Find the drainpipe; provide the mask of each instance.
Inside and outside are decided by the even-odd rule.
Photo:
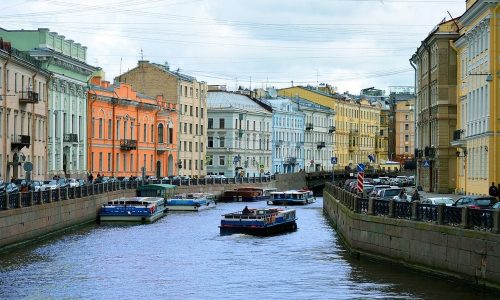
[[[493,81],[490,82],[492,86],[490,89],[493,93],[493,117],[492,115],[493,123],[493,178],[492,182],[498,182],[497,177],[498,176],[496,171],[497,167],[497,122],[498,124],[497,116],[498,112],[497,111],[497,78],[495,78],[495,74],[493,74]],[[497,33],[498,29],[497,14],[500,7],[500,4],[497,4],[494,10],[493,23],[491,35],[492,35],[492,43],[490,44],[493,49],[490,62],[490,71],[495,71],[497,64]]]
[[[467,184],[467,166],[466,161],[467,163],[467,158],[464,154],[464,194],[466,194]],[[456,173],[455,178],[456,176],[455,183],[455,187],[457,187],[459,180],[459,162],[457,158],[456,163]],[[458,56],[458,50],[455,46],[453,42],[453,40],[449,40],[449,45],[457,54]],[[457,89],[460,89],[459,85],[461,82],[460,75],[459,71],[461,70],[457,69]],[[458,102],[458,93],[457,95],[457,110],[458,110],[460,106]],[[459,60],[457,55],[457,57],[457,67]],[[463,111],[461,117],[462,119],[463,117]],[[459,127],[459,124],[457,124],[457,127]]]
[[[409,59],[410,66],[411,65],[414,70],[414,91],[415,95],[414,116],[414,150],[418,148],[417,144],[418,140],[417,119],[417,69],[413,61],[413,57]],[[419,170],[417,161],[417,157],[415,154],[415,150],[414,152],[414,156],[416,165],[415,186],[416,187],[420,186],[419,185]]]
[[[2,121],[4,123],[2,124],[3,128],[2,132],[4,139],[3,138],[4,146],[4,157],[3,159],[5,163],[3,164],[2,165],[5,171],[4,173],[5,179],[4,177],[5,182],[10,182],[10,178],[7,177],[8,164],[7,155],[7,142],[7,92],[8,88],[7,83],[7,64],[8,66],[10,60],[10,56],[8,56],[3,66],[3,96],[2,94],[3,100],[3,107],[4,117]]]

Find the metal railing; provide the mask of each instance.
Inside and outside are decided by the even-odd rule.
[[[14,209],[58,201],[65,201],[114,191],[123,190],[136,189],[144,184],[142,181],[120,181],[116,182],[95,183],[77,187],[69,187],[40,191],[21,192],[6,194],[7,193],[0,194],[0,210]],[[151,180],[145,180],[144,185],[158,183],[162,184],[185,185],[205,185],[253,183],[262,183],[269,182],[276,179],[276,175],[270,175],[272,176],[221,178],[185,179]]]
[[[500,209],[472,209],[468,207],[458,207],[441,205],[423,204],[418,201],[408,202],[404,201],[386,200],[371,198],[364,198],[341,188],[330,183],[327,183],[324,191],[328,193],[342,205],[356,213],[393,218],[405,219],[413,221],[426,222],[441,225],[454,226],[458,226],[465,229],[488,231],[495,233],[500,233]]]

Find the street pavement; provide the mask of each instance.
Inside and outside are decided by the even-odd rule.
[[[456,200],[462,196],[463,195],[453,194],[445,194],[433,193],[421,191],[419,191],[419,194],[421,199],[433,197],[448,197],[454,199],[452,200]],[[414,187],[405,187],[407,194],[411,195],[413,192],[414,191]]]

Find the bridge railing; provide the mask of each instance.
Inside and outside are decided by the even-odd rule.
[[[42,191],[31,191],[27,192],[5,193],[0,194],[0,210],[15,209],[59,201],[65,201],[70,199],[74,199],[120,190],[125,190],[136,189],[144,184],[164,183],[178,185],[210,185],[252,183],[262,183],[269,182],[276,179],[275,175],[269,176],[238,177],[234,178],[212,178],[176,180],[171,179],[167,180],[145,180],[144,183],[141,181],[125,181],[117,182],[95,183],[77,187],[69,187],[53,189],[49,189]]]
[[[446,206],[443,204],[438,205],[424,204],[419,201],[408,202],[391,200],[385,200],[362,197],[330,183],[327,183],[324,191],[332,196],[342,205],[355,213],[378,216],[388,218],[397,218],[420,222],[426,222],[440,225],[455,226],[466,229],[486,231],[496,233],[500,233],[500,209],[472,209],[468,207],[460,207]]]

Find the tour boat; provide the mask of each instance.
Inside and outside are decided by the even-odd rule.
[[[166,201],[166,206],[169,211],[198,211],[204,209],[211,208],[215,207],[216,203],[215,199],[215,195],[207,193],[189,193],[183,194],[176,195]]]
[[[233,190],[225,191],[221,197],[221,201],[226,202],[253,202],[267,200],[270,198],[270,193],[277,189],[273,188],[249,187],[245,187],[239,188]]]
[[[231,213],[223,215],[219,226],[221,235],[225,235],[237,233],[264,236],[285,232],[294,231],[297,229],[296,219],[296,213],[295,209],[266,208],[252,209],[245,208],[243,211]]]
[[[303,189],[301,190],[292,190],[281,192],[272,192],[269,200],[268,201],[268,205],[303,205],[313,203],[315,202],[315,198],[312,191]]]
[[[100,222],[143,222],[148,223],[153,222],[164,216],[166,211],[164,198],[158,197],[134,197],[130,198],[122,198],[110,201],[102,206],[100,210],[99,216]]]

